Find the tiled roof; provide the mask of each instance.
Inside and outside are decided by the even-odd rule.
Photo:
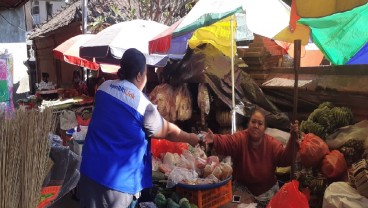
[[[81,3],[80,1],[76,1],[76,2],[69,4],[65,7],[61,9],[59,13],[58,13],[51,19],[43,24],[38,28],[34,29],[35,30],[30,33],[29,39],[35,39],[38,37],[46,35],[46,34],[64,26],[68,25],[72,22],[79,21],[81,21]]]
[[[23,5],[30,0],[1,0],[0,3],[0,10],[6,9],[15,8],[19,7]]]

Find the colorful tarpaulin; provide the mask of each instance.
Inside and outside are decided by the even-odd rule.
[[[152,39],[149,43],[149,53],[156,53],[173,54],[178,57],[182,56],[185,54],[187,47],[188,41],[194,34],[194,36],[191,42],[191,47],[194,47],[201,43],[210,43],[219,49],[223,48],[224,41],[223,38],[225,38],[230,42],[226,45],[231,45],[230,36],[230,30],[229,32],[230,24],[229,19],[221,23],[219,21],[224,19],[238,12],[244,11],[242,0],[231,0],[227,1],[221,0],[199,0],[187,15],[163,32]],[[225,34],[229,34],[227,39]],[[225,49],[228,50],[232,49]]]
[[[368,19],[368,4],[364,5],[348,11],[320,18],[302,18],[297,22],[307,25],[311,28],[311,32],[313,41],[325,55],[328,60],[335,65],[344,65],[366,45],[368,41],[368,31],[367,27]]]
[[[313,0],[294,0],[296,1],[297,13],[300,17],[310,17],[308,18],[317,17],[321,17],[330,15],[336,13],[350,10],[356,7],[363,5],[368,2],[368,0]]]

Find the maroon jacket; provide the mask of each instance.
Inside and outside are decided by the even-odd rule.
[[[277,166],[282,167],[291,165],[291,150],[290,139],[285,149],[280,142],[271,136],[265,134],[263,141],[256,148],[252,147],[248,139],[249,135],[248,130],[236,132],[232,135],[222,135],[214,134],[214,147],[217,153],[221,155],[228,155],[232,157],[233,165],[233,178],[239,183],[245,186],[256,196],[257,196],[269,190],[277,182],[275,171]]]

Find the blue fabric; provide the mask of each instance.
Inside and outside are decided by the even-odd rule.
[[[368,41],[363,47],[363,48],[358,51],[358,53],[353,56],[347,63],[348,65],[361,64],[368,64]]]
[[[83,149],[82,154],[81,173],[98,183],[114,190],[126,193],[135,194],[144,189],[152,186],[152,163],[150,147],[150,141],[147,137],[143,129],[144,113],[147,106],[150,102],[142,92],[131,83],[127,81],[111,80],[103,83],[99,88],[95,97],[95,106]]]

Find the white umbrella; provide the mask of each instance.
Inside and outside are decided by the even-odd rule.
[[[115,24],[103,30],[80,47],[80,56],[87,59],[94,59],[97,63],[102,63],[119,65],[120,59],[125,51],[130,48],[135,48],[141,51],[146,57],[148,65],[159,66],[165,66],[167,62],[167,55],[149,54],[148,51],[148,41],[169,27],[154,21],[144,20],[133,20]]]

